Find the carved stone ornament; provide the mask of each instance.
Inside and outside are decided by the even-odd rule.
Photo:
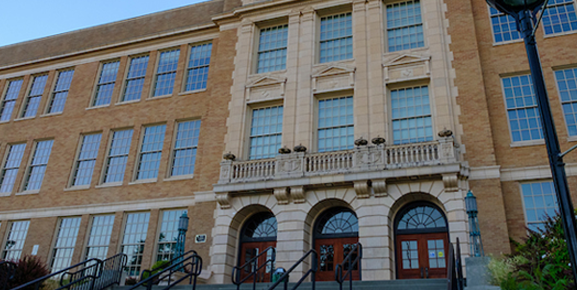
[[[381,152],[379,151],[359,151],[355,153],[355,160],[360,164],[372,164],[381,161]]]
[[[458,191],[458,178],[457,174],[443,174],[442,179],[444,184],[445,190],[445,192],[453,192]]]
[[[440,137],[449,137],[453,135],[453,132],[450,130],[445,128],[439,132],[438,135]]]
[[[294,203],[296,204],[305,202],[305,191],[303,186],[299,186],[301,187],[291,187],[290,190],[290,194]]]
[[[301,144],[298,145],[293,148],[294,152],[306,152],[307,150],[307,148]]]
[[[287,160],[280,160],[276,163],[278,164],[277,169],[280,172],[288,173],[290,172],[299,171],[301,168],[301,160],[299,159],[291,159]]]
[[[287,148],[289,147],[284,146],[284,147],[278,149],[278,153],[281,154],[289,154],[291,153],[291,149]]]
[[[284,187],[282,188],[275,188],[274,191],[274,195],[277,200],[278,204],[287,204],[289,203],[288,194],[288,188]]]
[[[354,189],[356,193],[358,198],[368,198],[370,197],[370,193],[368,181],[356,181],[358,182],[354,182]]]
[[[230,197],[229,193],[216,193],[216,199],[219,204],[221,209],[227,209],[231,207],[230,201]]]
[[[377,136],[377,137],[372,139],[371,142],[376,145],[384,144],[386,141],[383,137]]]
[[[236,156],[230,152],[227,152],[229,153],[225,153],[223,156],[223,159],[228,160],[234,161],[236,158]]]
[[[361,137],[361,138],[358,139],[354,141],[354,144],[357,146],[366,146],[368,143],[369,142],[365,139]]]
[[[386,180],[382,179],[384,180],[373,180],[372,182],[372,186],[375,198],[376,197],[383,197],[388,195],[386,183]]]

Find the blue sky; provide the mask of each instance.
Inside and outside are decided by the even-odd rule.
[[[206,0],[0,0],[1,7],[0,14],[0,46],[2,46],[62,33],[148,14],[160,11],[167,10],[200,2],[204,2]]]

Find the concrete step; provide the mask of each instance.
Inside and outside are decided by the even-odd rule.
[[[378,289],[395,290],[443,290],[447,289],[447,279],[412,279],[408,280],[396,280],[374,281],[353,281],[353,289],[358,290],[374,290]],[[195,288],[198,290],[237,290],[236,286],[232,284],[200,284]],[[335,290],[339,289],[339,284],[336,282],[316,282],[316,290]],[[256,290],[267,290],[273,283],[256,283]],[[170,289],[175,290],[189,290],[191,289],[190,285],[178,285]],[[304,283],[297,289],[307,290],[311,290],[312,286],[310,282]],[[254,286],[251,284],[244,284],[239,288],[242,290],[250,290]],[[126,290],[130,289],[130,286],[115,286],[112,290]],[[151,290],[161,290],[166,286],[153,286]],[[343,285],[343,289],[349,289],[349,285],[346,281]],[[289,283],[288,289],[292,289],[295,283]],[[280,290],[284,289],[282,284],[276,287],[276,289]],[[145,289],[143,286],[138,289]]]

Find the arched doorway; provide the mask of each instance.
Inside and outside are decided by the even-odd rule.
[[[277,235],[277,221],[274,215],[269,212],[262,212],[254,215],[245,223],[241,231],[240,241],[239,266],[243,265],[259,254],[263,251],[270,247],[276,247]],[[257,282],[265,282],[270,281],[271,270],[271,266],[267,264],[256,276]],[[262,255],[257,261],[257,266],[264,264],[267,260],[271,258],[272,252],[268,251],[267,255]],[[252,272],[253,267],[250,265],[241,270],[241,279],[245,277]],[[254,280],[249,278],[247,282],[251,282]]]
[[[445,216],[439,208],[433,204],[428,202],[416,202],[408,205],[401,209],[395,220],[396,258],[397,279],[441,278],[446,278],[447,272],[448,228],[447,221]]]
[[[336,265],[342,262],[358,241],[358,221],[355,213],[350,209],[343,207],[335,207],[322,212],[314,226],[314,240],[315,248],[319,256],[319,270],[316,275],[317,281],[333,281],[335,278],[334,273]],[[358,280],[359,276],[358,271],[353,271],[353,279]],[[358,270],[356,266],[354,270]]]

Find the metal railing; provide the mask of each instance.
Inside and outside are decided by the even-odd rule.
[[[59,287],[54,290],[69,289],[93,289],[95,281],[98,277],[99,273],[98,269],[102,266],[102,260],[94,258],[92,258],[68,267],[40,278],[34,280],[14,288],[11,290],[37,290],[41,288],[45,281],[49,279],[58,279],[59,283]],[[70,280],[65,280],[63,276],[70,273],[80,273],[78,274],[72,274]],[[84,268],[93,269],[83,271]]]
[[[465,285],[465,281],[463,277],[461,256],[460,253],[460,248],[459,239],[457,238],[456,242],[457,248],[457,252],[456,254],[452,243],[449,243],[448,271],[447,276],[448,283],[446,288],[449,290],[463,290]]]
[[[189,255],[158,272],[141,281],[130,288],[129,290],[133,290],[144,286],[147,290],[151,290],[153,286],[162,281],[166,281],[167,285],[160,290],[167,290],[187,279],[189,284],[192,285],[192,290],[196,290],[197,279],[202,270],[202,258],[194,251],[188,251]],[[176,277],[175,273],[184,273]],[[182,257],[180,256],[174,259]]]
[[[119,285],[121,281],[123,271],[126,266],[128,257],[125,253],[120,253],[113,256],[103,260],[101,270],[94,284],[94,290],[99,290],[104,289],[115,284]]]
[[[274,289],[281,283],[283,283],[283,289],[288,290],[288,282],[290,273],[297,267],[309,256],[311,257],[311,267],[301,278],[294,286],[292,289],[293,290],[297,289],[310,274],[311,278],[311,289],[315,290],[316,284],[316,280],[315,276],[318,269],[318,254],[313,248],[306,253],[288,270],[273,284],[267,289],[270,290]]]
[[[0,290],[7,290],[9,286],[9,281],[13,279],[16,269],[16,264],[10,261],[0,261]]]
[[[275,270],[276,251],[275,247],[269,247],[263,251],[259,254],[248,261],[243,265],[234,267],[232,273],[232,282],[237,286],[237,290],[240,289],[240,285],[248,280],[253,276],[253,289],[256,289],[256,285],[258,278],[258,273],[270,263],[270,278],[272,283],[273,274]],[[241,279],[241,274],[243,270],[248,268],[246,267],[252,267],[251,271],[248,275]],[[259,266],[258,259],[263,255],[267,255],[267,260],[263,264]],[[268,253],[270,250],[272,253],[270,259],[268,257]]]
[[[349,289],[352,290],[353,288],[353,271],[358,271],[359,276],[359,280],[362,280],[362,270],[361,266],[362,252],[362,243],[357,243],[352,246],[353,247],[348,254],[344,259],[342,263],[338,264],[335,269],[335,279],[339,284],[339,289],[342,290],[343,288],[343,283],[348,277],[349,281]],[[346,271],[343,275],[343,269],[346,269]],[[358,268],[355,270],[355,266]]]
[[[151,276],[151,274],[163,269],[167,268],[167,266],[161,265],[151,269],[142,270],[139,281],[142,281],[146,279]],[[184,257],[192,254],[196,254],[198,253],[194,250],[189,250],[183,254],[175,257],[168,261],[169,266],[178,262],[184,258]]]

